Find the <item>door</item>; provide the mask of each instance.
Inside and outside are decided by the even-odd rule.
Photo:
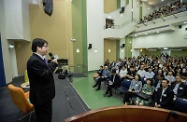
[[[2,48],[1,37],[1,33],[0,35],[0,86],[5,86],[6,83],[5,80],[4,65],[3,58]]]

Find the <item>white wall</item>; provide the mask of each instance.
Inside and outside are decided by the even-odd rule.
[[[140,17],[140,0],[133,0],[133,19],[137,20],[139,23]]]
[[[114,21],[114,24],[117,25],[122,25],[123,23],[128,21],[131,20],[131,15],[132,17],[131,11],[132,7],[130,5],[126,5],[128,6],[125,6],[124,13],[120,14],[120,12],[121,8],[118,9],[110,13],[106,14],[104,14],[104,19],[111,17],[111,19],[115,20]]]
[[[126,0],[122,0],[120,1],[121,3],[121,7],[126,6]]]
[[[148,4],[144,2],[142,4],[143,9],[142,7],[142,15],[143,17],[148,15],[153,12],[154,12],[154,8]],[[148,10],[148,8],[149,8],[149,9]]]
[[[185,28],[187,28],[187,25],[183,25],[181,29],[180,30],[177,26],[175,30],[175,31],[168,32],[162,33],[151,35],[144,36],[133,38],[133,48],[157,48],[162,47],[160,48],[169,47],[187,47],[187,39],[184,39],[184,35],[187,34],[187,31],[185,31]]]
[[[12,71],[11,73],[12,68],[10,64],[10,58],[11,54],[10,56],[8,45],[9,45],[7,40],[6,37],[6,29],[5,24],[6,26],[5,15],[5,3],[4,1],[6,0],[0,0],[0,26],[1,38],[2,46],[3,60],[4,64],[5,76],[6,83],[8,83],[12,81]]]
[[[88,50],[88,71],[97,70],[98,70],[99,66],[104,64],[104,41],[103,37],[105,21],[104,16],[104,0],[88,0],[87,3],[87,44],[92,44],[92,49]],[[98,52],[95,52],[95,50],[96,48]]]

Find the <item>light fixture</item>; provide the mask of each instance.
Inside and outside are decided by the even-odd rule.
[[[97,48],[96,50],[95,48],[94,52],[98,52]]]
[[[169,48],[164,48],[162,49],[167,50]]]
[[[187,22],[184,22],[184,24],[187,24]]]
[[[111,51],[111,49],[108,49],[109,54]]]
[[[123,14],[121,12],[120,16],[123,17]]]
[[[147,33],[144,34],[147,35]]]
[[[14,47],[13,43],[12,45],[11,43],[9,46],[10,49],[13,49]]]
[[[130,10],[133,11],[133,10],[134,9]]]
[[[142,52],[142,48],[140,51]]]
[[[122,48],[121,50],[122,54],[124,51]]]
[[[163,1],[165,0],[160,0]]]
[[[78,53],[81,51],[77,48],[76,51]]]
[[[150,9],[149,7],[148,10]]]
[[[160,33],[158,30],[157,33]]]
[[[133,51],[131,48],[131,53]]]
[[[113,17],[111,16],[106,17],[109,19],[110,19]]]

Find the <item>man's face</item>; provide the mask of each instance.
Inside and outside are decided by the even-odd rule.
[[[46,42],[43,47],[37,47],[37,52],[43,56],[47,54],[48,48],[48,46]]]
[[[162,87],[166,88],[168,85],[167,81],[166,80],[162,80]]]

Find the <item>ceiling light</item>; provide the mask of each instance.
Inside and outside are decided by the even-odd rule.
[[[160,0],[163,1],[165,0]]]
[[[169,48],[164,48],[162,49],[167,50]]]
[[[133,12],[133,9],[132,10]]]
[[[144,34],[147,35],[147,33]]]
[[[157,33],[160,33],[158,30]]]
[[[184,24],[187,24],[187,22],[184,22]]]

